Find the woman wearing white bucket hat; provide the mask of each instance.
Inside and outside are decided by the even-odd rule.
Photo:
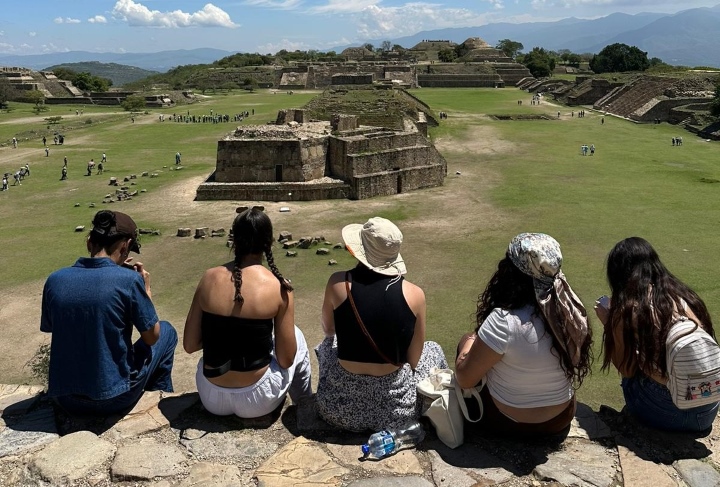
[[[333,274],[327,284],[322,311],[322,325],[326,338],[316,349],[319,365],[319,383],[316,397],[320,415],[329,423],[351,431],[376,430],[399,425],[419,415],[416,387],[417,382],[428,375],[432,367],[447,368],[447,362],[440,346],[434,342],[425,342],[426,306],[424,293],[419,287],[405,280],[406,266],[399,251],[404,237],[399,229],[387,219],[375,217],[362,224],[352,224],[343,228],[342,235],[347,248],[359,262],[353,270]]]

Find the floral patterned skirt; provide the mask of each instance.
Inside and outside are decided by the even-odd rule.
[[[327,338],[315,348],[319,365],[319,381],[316,396],[318,411],[322,418],[329,423],[346,430],[359,432],[366,430],[378,431],[388,427],[398,427],[409,420],[419,418],[422,400],[418,401],[416,386],[419,381],[428,376],[432,367],[447,368],[448,364],[442,349],[436,342],[429,341],[424,343],[422,354],[414,372],[407,363],[393,373],[380,377],[350,373],[339,364],[337,354],[337,344],[334,338]]]

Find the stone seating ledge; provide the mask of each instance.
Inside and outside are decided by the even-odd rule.
[[[291,406],[286,404],[271,415],[251,420],[213,416],[203,410],[196,392],[175,393],[147,392],[132,411],[123,417],[77,419],[55,411],[40,386],[0,385],[0,486],[81,486],[234,487],[337,486],[360,487],[469,487],[473,486],[534,487],[707,487],[720,485],[720,429],[717,420],[712,432],[702,436],[661,433],[643,427],[624,414],[603,406],[597,413],[581,402],[567,436],[533,440],[483,436],[467,431],[464,445],[454,450],[445,447],[426,423],[427,438],[415,449],[405,449],[381,461],[361,460],[360,447],[368,435],[343,432],[324,423],[318,416],[312,399]]]

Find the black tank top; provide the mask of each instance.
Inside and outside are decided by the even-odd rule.
[[[253,319],[219,315],[203,311],[201,325],[204,365],[211,368],[204,368],[203,373],[205,377],[217,377],[231,370],[241,372],[257,370],[270,364],[273,347],[272,333],[274,324],[273,319]]]
[[[414,334],[416,318],[406,301],[402,292],[402,279],[382,275],[361,266],[350,271],[351,279],[351,293],[360,316],[368,332],[379,349],[389,358],[399,364],[407,362],[407,351]],[[333,311],[339,359],[368,363],[387,363],[374,349],[358,324],[348,298]]]

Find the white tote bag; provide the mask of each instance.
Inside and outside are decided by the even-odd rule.
[[[436,430],[438,438],[446,445],[451,448],[455,448],[463,444],[464,438],[463,417],[471,422],[478,422],[483,416],[483,407],[479,392],[484,385],[484,380],[479,387],[467,389],[461,389],[456,382],[454,372],[450,369],[432,368],[429,376],[417,383],[417,392],[431,399],[432,403],[423,415],[429,418]],[[470,419],[463,397],[474,397],[478,403],[480,413],[477,419]]]

